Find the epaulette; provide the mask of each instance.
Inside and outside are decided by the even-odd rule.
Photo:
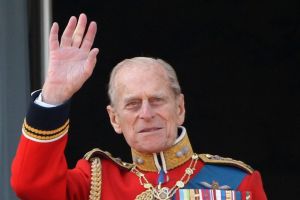
[[[108,159],[112,161],[116,164],[121,168],[125,169],[130,170],[134,165],[130,163],[124,162],[119,158],[116,158],[111,155],[111,153],[102,150],[98,148],[95,148],[88,152],[84,155],[84,159],[88,160],[90,163],[93,159],[93,158],[97,157],[101,159],[102,158]]]
[[[231,158],[223,157],[217,155],[205,154],[199,154],[199,157],[204,163],[215,164],[225,165],[234,166],[246,171],[249,173],[253,173],[253,171],[254,171],[252,167],[248,165],[241,161],[235,160]]]

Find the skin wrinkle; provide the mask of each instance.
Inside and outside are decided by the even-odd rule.
[[[115,81],[113,84],[117,98],[114,105],[106,106],[113,126],[116,132],[120,134],[123,134],[128,144],[137,151],[151,153],[162,151],[172,146],[177,136],[177,127],[183,124],[185,112],[183,94],[175,95],[171,87],[169,79],[166,71],[159,62],[154,61],[145,63],[143,62],[131,62],[123,61],[123,66],[119,69],[115,75]]]

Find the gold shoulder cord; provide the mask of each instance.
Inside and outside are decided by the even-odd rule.
[[[90,160],[92,161],[91,168],[91,186],[90,191],[89,200],[100,200],[101,194],[102,175],[101,172],[101,162],[100,158],[96,157],[95,157]]]
[[[199,158],[204,162],[206,163],[219,164],[234,166],[246,171],[251,174],[252,172],[253,174],[254,169],[248,165],[241,161],[232,159],[233,158],[222,157],[217,155],[205,154],[199,154]]]

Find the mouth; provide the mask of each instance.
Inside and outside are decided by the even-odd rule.
[[[139,131],[138,133],[152,132],[157,131],[163,129],[159,127],[151,127],[149,128],[145,128]]]

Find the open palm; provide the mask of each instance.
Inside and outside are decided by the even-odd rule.
[[[87,19],[85,15],[81,14],[78,20],[74,17],[71,17],[68,24],[63,33],[59,44],[58,33],[59,29],[57,23],[54,23],[50,31],[49,44],[50,53],[49,60],[49,67],[45,83],[42,90],[44,103],[59,104],[69,99],[75,92],[79,90],[84,83],[91,75],[96,63],[96,57],[99,51],[97,48],[91,49],[96,34],[97,26],[95,22],[91,22],[85,35],[85,28],[86,30]]]

